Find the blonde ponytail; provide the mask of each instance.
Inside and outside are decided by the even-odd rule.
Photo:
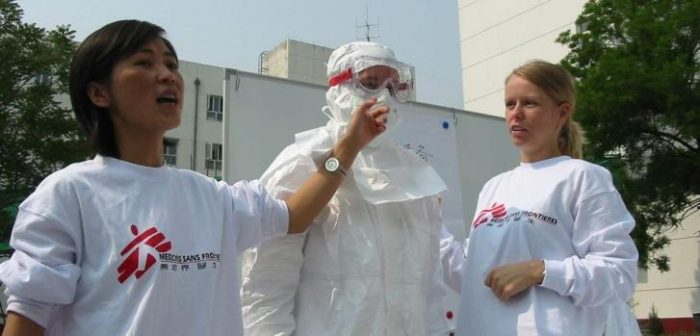
[[[570,117],[560,131],[559,146],[562,153],[576,159],[582,159],[583,156],[582,149],[585,139],[584,131],[578,122],[574,121]]]

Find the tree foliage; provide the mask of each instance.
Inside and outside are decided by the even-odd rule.
[[[585,157],[610,169],[622,196],[637,222],[633,235],[640,253],[640,266],[654,265],[663,271],[668,270],[668,257],[662,254],[662,248],[669,243],[666,233],[679,225],[682,220],[700,207],[700,69],[700,0],[594,0],[588,2],[576,22],[582,29],[575,33],[568,31],[561,34],[558,41],[571,49],[562,62],[577,79],[578,99],[576,117],[586,132],[588,140],[585,150]]]
[[[73,41],[74,33],[68,26],[60,26],[53,30],[45,30],[34,25],[22,22],[22,11],[14,0],[0,0],[0,209],[0,240],[6,240],[13,218],[12,211],[4,211],[27,196],[46,175],[68,164],[86,158],[90,148],[85,145],[81,132],[66,101],[62,103],[56,100],[67,96],[69,63],[75,46]]]

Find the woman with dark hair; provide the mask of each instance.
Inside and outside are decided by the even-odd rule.
[[[71,165],[48,176],[21,205],[10,242],[16,251],[10,260],[0,265],[0,280],[7,285],[9,315],[3,335],[242,335],[237,257],[242,251],[270,237],[304,231],[336,191],[344,176],[331,166],[321,167],[298,191],[282,201],[272,198],[257,181],[226,184],[191,171],[173,169],[163,165],[162,149],[164,133],[180,124],[183,94],[183,83],[175,50],[158,26],[143,21],[127,20],[108,24],[87,37],[77,50],[70,70],[70,94],[77,118],[97,151],[95,159]],[[377,99],[369,99],[358,108],[346,134],[327,155],[338,165],[349,167],[360,150],[385,129],[386,108],[370,109]]]
[[[109,109],[93,101],[89,95],[89,89],[93,89],[97,83],[107,84],[112,77],[114,65],[127,56],[135,54],[140,49],[149,41],[160,40],[171,57],[171,67],[177,67],[177,54],[170,41],[161,36],[165,33],[162,28],[147,22],[135,21],[120,21],[107,25],[94,33],[81,44],[73,58],[70,70],[70,97],[76,117],[98,154],[112,157],[120,158],[115,136],[114,125],[109,113]]]

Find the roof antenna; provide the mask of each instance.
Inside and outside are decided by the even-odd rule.
[[[371,30],[374,26],[378,26],[380,24],[376,23],[370,23],[369,20],[368,7],[367,2],[365,6],[366,8],[366,14],[365,19],[363,24],[357,25],[356,24],[356,28],[360,28],[364,30],[364,39],[366,39],[366,41],[371,41],[372,38],[377,38],[380,36],[371,34]]]

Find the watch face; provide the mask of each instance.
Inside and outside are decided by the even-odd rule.
[[[328,158],[325,163],[325,167],[328,171],[333,172],[337,171],[340,165],[338,160],[335,158]]]

